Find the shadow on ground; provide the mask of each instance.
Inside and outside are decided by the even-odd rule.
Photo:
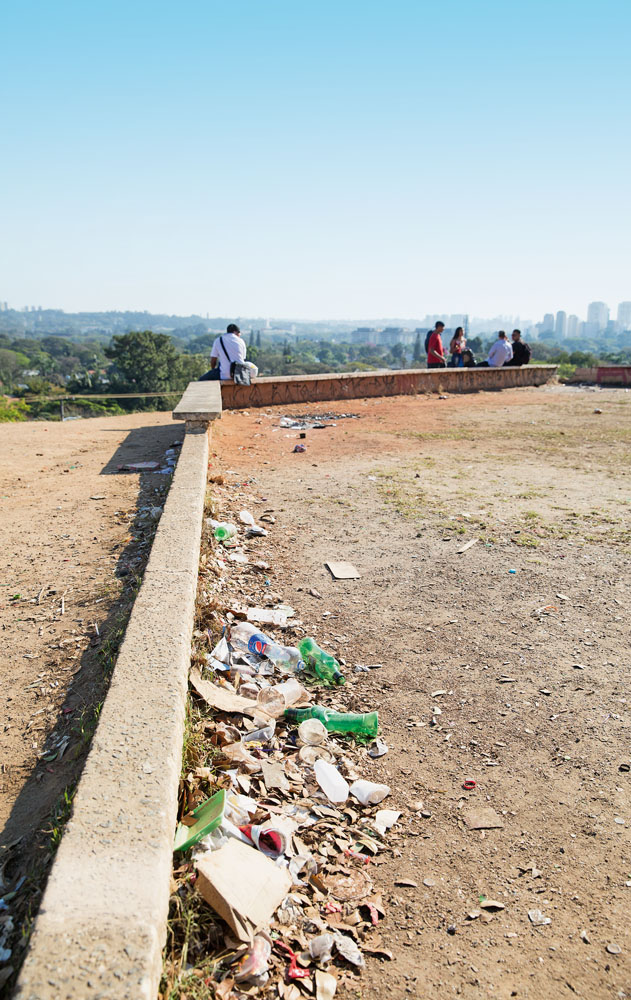
[[[101,471],[101,475],[128,474],[123,467],[127,464],[148,461],[158,461],[162,465],[166,449],[173,447],[174,443],[183,441],[184,425],[175,423],[152,428],[151,441],[147,441],[147,428],[143,427],[130,429],[127,436]]]
[[[118,652],[151,548],[157,525],[154,508],[163,506],[171,481],[171,475],[143,472],[138,475],[138,490],[133,517],[129,522],[130,541],[119,553],[114,572],[123,582],[123,588],[104,618],[98,622],[98,630],[81,656],[75,672],[71,675],[63,702],[36,764],[19,792],[0,837],[0,894],[7,903],[14,925],[4,944],[14,950],[9,965],[0,968],[0,996],[9,997],[23,959],[33,920],[37,913],[52,860],[71,812],[73,797],[87,757]],[[163,467],[165,451],[183,438],[183,427],[165,425],[151,429],[151,441],[147,442],[147,428],[133,428],[101,471],[103,475],[121,473],[120,466],[131,462],[156,461]],[[95,597],[91,592],[83,603],[90,605]]]

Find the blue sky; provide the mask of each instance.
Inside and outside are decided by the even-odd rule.
[[[626,0],[531,0],[527,3],[395,0],[389,2],[252,0],[186,2],[23,0],[0,13],[0,104],[4,151],[0,161],[0,301],[75,309],[135,308],[178,313],[339,318],[422,315],[426,312],[538,315],[561,308],[583,315],[588,301],[631,299],[630,76],[631,4]]]

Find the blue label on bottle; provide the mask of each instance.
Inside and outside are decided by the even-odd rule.
[[[260,633],[253,633],[248,642],[248,648],[250,652],[262,656],[264,656],[269,643],[266,637]]]

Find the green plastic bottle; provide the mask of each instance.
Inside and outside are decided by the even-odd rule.
[[[305,637],[297,645],[306,666],[312,668],[321,680],[337,684],[345,684],[345,679],[341,672],[339,663],[332,655],[327,653],[310,637]]]
[[[217,525],[214,530],[214,537],[218,540],[226,540],[236,535],[237,529],[235,525],[231,523],[224,522]]]
[[[342,713],[317,705],[304,708],[289,708],[285,710],[284,717],[287,721],[299,724],[308,719],[317,719],[321,721],[329,732],[345,732],[361,734],[375,737],[378,732],[378,715],[377,711],[365,714]]]

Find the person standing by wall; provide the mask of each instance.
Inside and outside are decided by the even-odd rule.
[[[427,366],[429,369],[446,367],[445,358],[441,335],[445,324],[439,321],[435,325],[434,330],[430,333],[427,345]]]
[[[464,333],[463,327],[459,326],[456,329],[450,343],[449,349],[451,353],[450,367],[462,367],[464,363],[462,353],[466,346],[466,339]]]

